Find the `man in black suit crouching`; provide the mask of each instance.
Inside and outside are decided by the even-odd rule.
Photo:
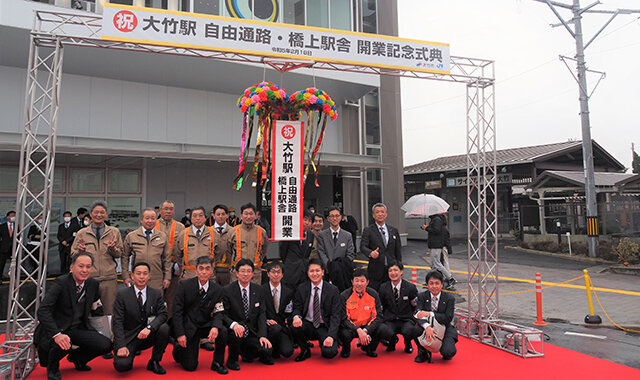
[[[114,368],[119,372],[131,371],[136,351],[153,347],[152,356],[147,365],[147,369],[157,374],[166,374],[165,370],[160,364],[169,339],[169,327],[166,323],[168,316],[166,307],[161,290],[146,286],[150,276],[150,266],[144,262],[137,262],[132,269],[132,278],[134,286],[121,289],[117,294],[115,301],[112,327],[114,338]]]
[[[307,273],[310,280],[299,286],[295,292],[293,304],[293,318],[292,323],[294,336],[301,351],[296,357],[295,361],[303,361],[311,356],[307,340],[318,340],[322,356],[326,358],[334,358],[338,353],[338,331],[344,315],[344,304],[337,287],[323,280],[324,272],[322,261],[318,259],[311,259],[308,266]]]
[[[254,275],[254,263],[248,259],[240,259],[234,268],[238,279],[224,288],[225,302],[225,325],[229,330],[227,367],[232,370],[240,370],[238,359],[241,353],[244,362],[252,362],[257,355],[263,364],[270,365],[274,364],[271,354],[272,344],[267,338],[267,326],[265,309],[261,294],[261,286],[251,282]]]
[[[267,324],[267,337],[273,346],[272,351],[274,357],[278,357],[281,355],[288,358],[293,354],[293,343],[289,326],[292,309],[293,291],[282,282],[283,276],[283,264],[279,261],[275,261],[270,264],[267,273],[269,280],[266,284],[262,285],[262,297],[266,312]]]
[[[227,331],[223,325],[223,288],[210,279],[213,273],[213,259],[208,256],[200,256],[196,262],[196,277],[181,281],[175,296],[172,315],[174,334],[176,341],[173,350],[173,357],[186,371],[196,371],[198,364],[199,344],[200,338],[206,338],[211,342],[215,341],[215,350],[211,370],[216,371],[221,374],[227,374],[229,370],[223,365],[225,348],[227,341]]]
[[[68,354],[70,360],[78,371],[88,371],[92,369],[86,364],[95,357],[108,353],[112,346],[111,341],[91,327],[88,320],[92,310],[99,298],[98,288],[99,283],[90,277],[94,258],[89,253],[81,252],[72,258],[70,268],[71,273],[58,277],[49,286],[37,313],[39,323],[34,334],[34,342],[38,350],[41,365],[47,367],[47,375],[49,380],[58,380],[62,378],[59,368],[59,361]],[[71,345],[80,347],[71,352]]]

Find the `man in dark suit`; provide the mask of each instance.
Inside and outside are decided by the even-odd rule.
[[[351,343],[354,338],[358,338],[362,348],[368,357],[377,357],[376,349],[380,340],[380,335],[378,327],[382,319],[382,306],[377,292],[371,288],[367,287],[368,283],[367,273],[365,269],[361,268],[355,271],[352,281],[352,287],[343,291],[341,295],[346,305],[346,316],[339,331],[340,343],[342,347],[341,357],[346,358],[350,356],[351,348]]]
[[[47,375],[49,380],[61,379],[59,361],[69,353],[69,359],[78,371],[88,371],[92,369],[86,363],[94,358],[109,352],[112,346],[110,339],[102,335],[90,326],[89,317],[99,298],[98,282],[90,277],[93,262],[93,258],[89,253],[82,252],[71,258],[70,273],[59,277],[50,283],[45,296],[37,312],[37,316],[39,323],[34,334],[34,342],[38,350],[41,365],[47,367]],[[72,344],[80,347],[71,352]]]
[[[282,283],[283,275],[283,265],[280,261],[275,261],[270,264],[267,274],[270,281],[262,286],[261,293],[266,313],[267,333],[267,337],[272,344],[272,353],[275,358],[281,355],[288,358],[293,354],[293,346],[291,334],[289,327],[292,310],[293,291]]]
[[[337,286],[341,292],[350,286],[353,269],[353,261],[355,257],[355,251],[351,234],[345,230],[340,228],[340,222],[342,218],[341,212],[339,208],[332,206],[328,211],[329,228],[320,232],[318,236],[318,253],[324,264],[327,269],[329,279],[333,285]]]
[[[257,355],[263,364],[270,365],[274,364],[271,354],[272,344],[267,338],[267,326],[265,310],[261,295],[261,286],[251,282],[255,270],[253,262],[248,259],[240,259],[236,265],[235,269],[238,279],[224,288],[225,325],[229,330],[227,367],[232,370],[240,370],[238,360],[240,353],[244,362],[252,362]]]
[[[303,211],[303,240],[299,241],[286,241],[280,242],[279,250],[280,258],[284,265],[283,269],[284,277],[283,282],[293,289],[307,280],[306,268],[309,260],[312,255],[317,255],[317,251],[315,242],[316,238],[314,234],[310,231],[312,223],[313,214],[306,210]]]
[[[293,318],[292,323],[294,337],[301,350],[294,360],[298,362],[308,359],[311,355],[307,340],[318,340],[321,350],[322,356],[326,358],[334,358],[338,352],[338,344],[337,340],[339,328],[344,316],[344,304],[337,288],[328,282],[323,281],[324,271],[321,260],[312,258],[309,262],[307,273],[310,281],[306,282],[297,288],[294,296],[293,307]]]
[[[64,274],[68,272],[69,268],[70,258],[70,250],[75,236],[74,232],[76,232],[71,224],[72,220],[72,215],[70,211],[65,211],[63,215],[64,222],[59,225],[57,234],[57,238],[59,242],[58,248],[59,252],[60,264],[60,274]]]
[[[360,248],[361,252],[366,255],[369,259],[368,269],[371,287],[378,291],[380,284],[389,280],[387,273],[389,267],[395,263],[402,263],[401,246],[401,240],[397,229],[385,223],[387,216],[387,207],[382,203],[376,203],[372,208],[372,212],[375,222],[363,230]]]
[[[121,289],[116,296],[112,325],[114,340],[114,368],[119,372],[124,372],[132,369],[134,357],[137,351],[153,347],[153,352],[146,369],[158,374],[166,374],[165,370],[160,364],[169,339],[169,327],[166,323],[168,316],[166,307],[161,290],[146,286],[150,277],[150,265],[141,261],[135,263],[131,273],[131,278],[134,286]]]
[[[450,360],[457,352],[455,345],[458,340],[458,333],[452,322],[454,316],[455,304],[455,299],[453,295],[441,292],[443,287],[444,277],[442,273],[436,270],[432,270],[426,276],[426,280],[428,291],[421,293],[418,297],[415,317],[419,320],[420,325],[424,330],[428,338],[434,339],[434,329],[427,323],[423,319],[430,315],[434,317],[437,322],[446,328],[441,347],[440,352],[444,360]],[[421,363],[426,361],[431,362],[431,353],[416,341],[419,350],[414,362]]]
[[[6,215],[7,222],[0,224],[0,277],[3,277],[4,272],[4,268],[6,264],[7,260],[10,260],[12,253],[13,236],[15,233],[15,219],[16,214],[15,211],[9,211]]]
[[[403,335],[405,347],[405,353],[412,353],[413,350],[411,341],[419,336],[422,332],[420,328],[414,320],[413,315],[417,302],[417,290],[416,286],[402,279],[403,267],[402,263],[395,263],[389,268],[388,273],[390,280],[380,286],[379,293],[383,310],[383,322],[379,327],[381,338],[389,342],[387,351],[394,351],[398,339],[397,334],[400,333]]]
[[[77,209],[77,215],[74,219],[73,217],[70,222],[74,232],[76,232],[85,227],[84,223],[84,219],[87,214],[87,209],[83,207],[81,207]]]
[[[227,331],[223,324],[223,288],[210,279],[213,273],[213,259],[208,256],[200,256],[196,262],[196,277],[184,280],[180,282],[175,296],[172,315],[174,334],[176,341],[173,350],[173,357],[186,371],[196,371],[198,364],[199,344],[200,338],[206,337],[211,342],[215,341],[215,351],[210,369],[224,375],[229,372],[223,364],[225,348],[227,340]]]

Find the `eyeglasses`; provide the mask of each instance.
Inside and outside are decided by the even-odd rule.
[[[337,214],[339,215],[331,215],[331,214],[327,216],[330,218],[337,218],[341,216],[342,215]]]

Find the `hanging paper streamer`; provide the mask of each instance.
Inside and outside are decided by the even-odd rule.
[[[318,153],[322,144],[328,118],[335,120],[338,114],[335,103],[328,94],[321,90],[313,87],[304,89],[289,96],[284,89],[270,82],[261,82],[246,89],[239,98],[237,104],[244,116],[243,121],[241,148],[239,160],[239,169],[233,185],[234,189],[239,191],[243,185],[253,130],[256,129],[256,145],[251,175],[253,179],[252,187],[262,187],[266,189],[271,171],[271,149],[270,139],[273,120],[297,120],[305,114],[308,118],[304,138],[304,153],[307,163],[304,172],[305,181],[309,172],[313,171],[315,175],[315,184],[318,188]]]
[[[309,162],[305,168],[304,177],[306,181],[310,168],[314,170],[315,178],[315,186],[319,186],[317,179],[318,173],[316,158],[322,143],[325,131],[328,116],[334,121],[338,115],[335,103],[327,93],[314,87],[312,87],[293,93],[289,99],[289,103],[292,109],[298,111],[306,111],[307,117],[307,134],[305,137],[305,154],[308,158]]]
[[[262,152],[263,169],[269,165],[269,152],[268,135],[270,128],[270,124],[272,117],[272,113],[284,114],[288,99],[287,92],[271,82],[261,82],[246,89],[239,98],[237,105],[244,114],[243,129],[239,162],[239,169],[233,187],[239,191],[242,187],[250,143],[255,120],[258,133],[252,175],[254,179],[253,186],[256,186],[258,164],[260,160],[260,155]],[[264,170],[262,176],[259,180],[261,184],[266,180],[266,174]],[[264,146],[261,150],[261,148],[264,139]]]

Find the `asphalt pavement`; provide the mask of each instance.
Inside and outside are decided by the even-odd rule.
[[[508,242],[500,244],[498,251],[499,318],[530,327],[536,318],[535,289],[535,273],[541,273],[544,287],[542,299],[544,320],[549,326],[537,327],[545,332],[549,343],[640,369],[640,333],[626,332],[618,328],[607,318],[594,297],[593,301],[595,314],[600,316],[603,322],[599,325],[586,325],[584,319],[589,312],[583,269],[587,269],[600,302],[613,321],[624,327],[640,331],[640,276],[609,272],[607,264],[581,261],[576,258],[566,258],[532,253],[504,247]],[[454,276],[458,281],[454,290],[458,291],[456,309],[466,311],[467,247],[464,243],[454,244],[450,265]],[[418,282],[423,285],[428,265],[426,241],[410,240],[403,250],[403,261],[406,266],[418,266]],[[411,268],[405,268],[404,278],[411,281]],[[581,278],[565,284],[559,284],[577,277]]]

